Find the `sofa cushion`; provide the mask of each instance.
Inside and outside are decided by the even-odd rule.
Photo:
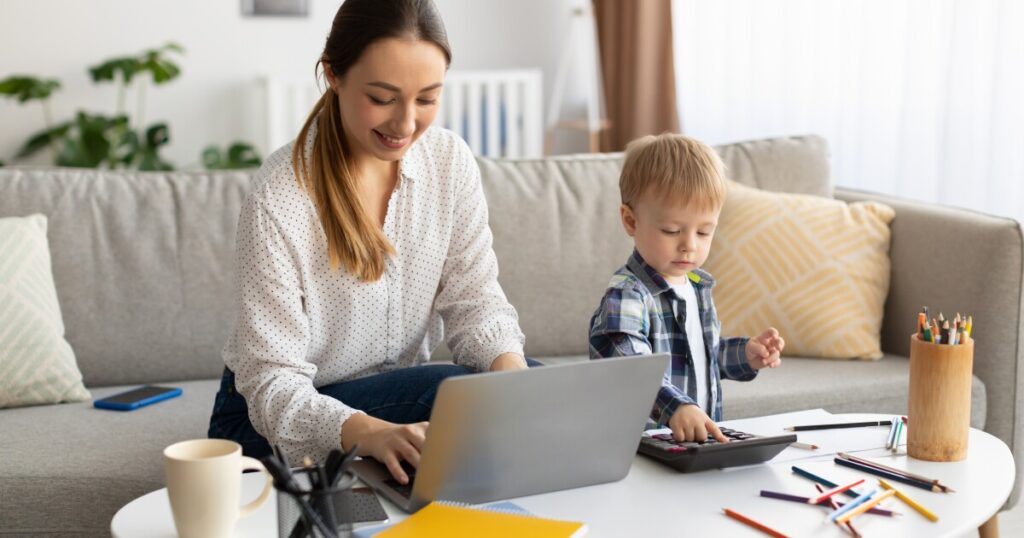
[[[247,172],[213,173],[105,171],[67,168],[0,168],[0,217],[41,213],[47,216],[54,277],[68,338],[87,386],[95,386],[217,377],[223,365],[219,354],[234,317],[234,236],[241,204],[249,189],[250,176]]]
[[[887,354],[879,361],[828,361],[815,358],[784,357],[780,368],[761,371],[752,382],[723,381],[724,411],[726,419],[746,418],[820,407],[832,413],[874,412],[905,415],[907,410],[909,379],[909,359],[902,356]],[[976,376],[972,376],[971,411],[971,426],[980,429],[984,428],[987,416],[986,387]]]
[[[219,380],[169,383],[183,389],[182,396],[129,412],[101,410],[84,403],[10,409],[0,412],[0,510],[3,522],[0,534],[37,535],[49,533],[82,536],[109,536],[111,519],[120,508],[138,496],[165,486],[162,449],[177,441],[206,437],[208,422]],[[93,389],[95,398],[102,398],[135,387],[122,386]]]
[[[515,160],[479,158],[484,191],[487,198],[501,285],[520,316],[520,324],[526,336],[526,353],[533,356],[585,354],[588,348],[588,323],[614,271],[625,263],[634,246],[620,224],[618,179],[622,164],[622,154],[602,154]],[[756,141],[717,147],[727,167],[727,172],[739,182],[765,189],[830,196],[833,188],[827,174],[827,148],[821,137],[807,136]]]
[[[64,337],[64,326],[53,280],[47,237],[47,221],[43,215],[36,214],[21,218],[0,218],[0,408],[82,401],[90,399],[90,395],[83,385],[82,376],[76,364],[74,353]]]
[[[891,235],[889,225],[895,214],[892,208],[876,202],[848,203],[814,196],[767,192],[731,183],[712,248],[705,267],[718,281],[713,293],[724,336],[754,336],[770,326],[775,326],[786,339],[786,355],[832,358],[878,359],[882,356],[880,335],[890,276],[889,248]]]

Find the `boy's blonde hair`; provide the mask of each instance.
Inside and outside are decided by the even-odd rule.
[[[634,140],[628,144],[619,183],[622,202],[635,209],[634,203],[648,191],[653,191],[656,195],[696,206],[699,210],[720,209],[724,202],[727,188],[724,175],[724,165],[715,151],[701,141],[679,134],[665,133],[657,136],[650,135]]]

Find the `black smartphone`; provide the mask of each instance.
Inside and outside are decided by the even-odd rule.
[[[98,400],[94,400],[94,407],[104,409],[123,411],[129,411],[164,400],[178,396],[182,393],[181,388],[153,386],[144,386],[135,389],[120,393]]]

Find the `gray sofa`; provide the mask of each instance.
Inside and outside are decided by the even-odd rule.
[[[142,383],[162,383],[184,388],[182,397],[126,414],[97,410],[84,403],[0,410],[0,535],[108,535],[112,515],[132,498],[164,486],[161,449],[178,440],[203,437],[222,365],[219,352],[232,322],[233,239],[239,208],[250,187],[250,173],[142,173],[43,168],[0,168],[0,217],[44,213],[49,219],[49,239],[56,285],[69,340],[88,387],[96,399]],[[829,180],[825,141],[813,136],[756,141],[719,147],[734,179],[767,190],[802,192],[851,200],[874,199],[894,206],[891,290],[886,304],[882,340],[886,357],[878,362],[842,361],[787,357],[783,368],[763,373],[755,383],[725,382],[726,419],[819,407],[835,412],[905,412],[910,326],[922,302],[939,311],[971,311],[984,333],[977,335],[972,422],[1004,440],[1018,457],[1022,454],[1020,385],[1021,301],[1024,254],[1020,225],[1015,220],[833,188]],[[619,154],[516,161],[480,159],[503,287],[520,314],[529,355],[544,361],[579,360],[587,355],[587,322],[612,272],[624,262],[632,247],[617,220]],[[1017,502],[1019,475],[1011,503]]]

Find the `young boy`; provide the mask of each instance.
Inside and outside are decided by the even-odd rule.
[[[615,273],[590,324],[590,353],[592,358],[671,352],[671,361],[650,417],[661,427],[670,427],[676,440],[705,441],[709,434],[721,442],[727,441],[714,422],[722,419],[721,376],[742,381],[752,380],[760,369],[780,366],[784,341],[774,327],[753,338],[720,338],[720,325],[711,296],[714,279],[699,267],[706,261],[727,189],[723,173],[723,164],[715,152],[703,143],[681,135],[666,134],[638,139],[628,145],[620,180],[622,224],[636,246],[626,265]]]

